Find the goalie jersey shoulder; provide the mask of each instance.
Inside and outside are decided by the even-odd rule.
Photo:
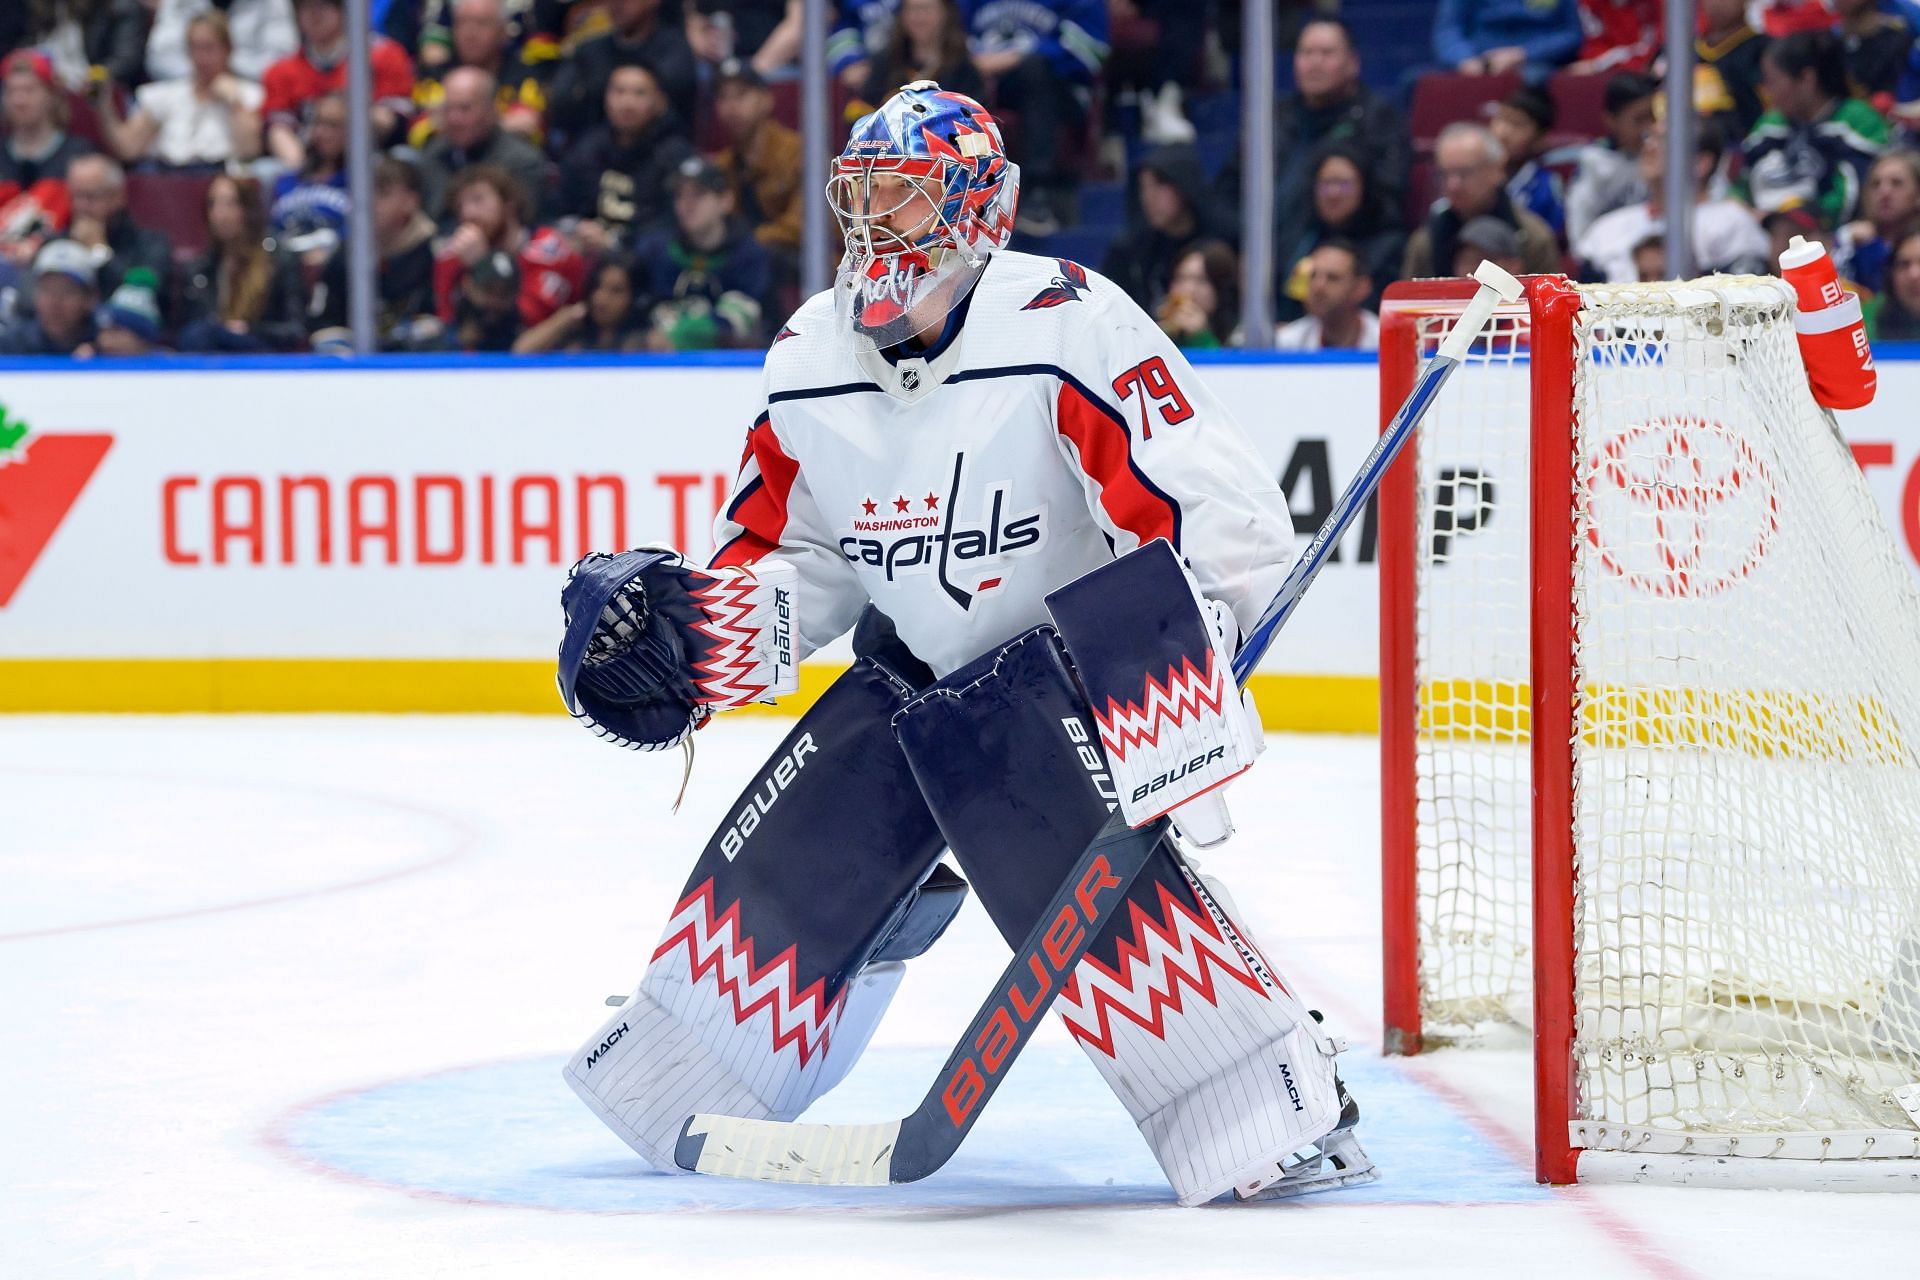
[[[870,381],[852,357],[851,345],[840,337],[835,322],[832,290],[824,290],[806,299],[773,337],[765,362],[766,389],[769,399]]]
[[[1070,324],[1076,317],[1075,304],[1085,304],[1077,309],[1081,312],[1097,308],[1104,299],[1104,294],[1116,288],[1111,282],[1080,264],[1067,259],[1007,251],[996,255],[993,264],[1000,277],[995,281],[1017,313],[1027,314],[1037,323],[1056,318]]]
[[[1002,250],[996,253],[969,301],[958,365],[961,370],[1018,366],[1064,366],[1117,325],[1152,325],[1150,319],[1109,279],[1070,260]],[[873,383],[837,330],[831,289],[807,298],[775,335],[765,363],[769,399],[794,398],[857,386],[864,389]]]
[[[970,308],[965,365],[973,368],[1024,364],[1065,365],[1116,326],[1144,316],[1113,282],[1072,260],[1004,251],[996,254]]]

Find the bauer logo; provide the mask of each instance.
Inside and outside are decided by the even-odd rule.
[[[1132,801],[1138,802],[1210,764],[1223,761],[1225,753],[1225,746],[1217,746],[1200,756],[1196,756],[1156,776],[1135,788],[1131,796]]]
[[[76,502],[113,442],[110,434],[30,434],[27,425],[0,408],[0,609],[8,606]]]
[[[1104,803],[1108,812],[1117,807],[1118,792],[1111,774],[1083,722],[1076,717],[1063,717],[1061,722],[1082,766],[1087,772],[1095,790]]]
[[[1025,955],[1026,974],[1017,974],[995,998],[966,1054],[941,1085],[941,1102],[953,1127],[961,1127],[987,1094],[987,1079],[997,1075],[1016,1054],[1027,1029],[1043,1010],[1044,997],[1056,983],[1064,982],[1085,951],[1090,934],[1097,934],[1117,908],[1117,903],[1100,904],[1125,888],[1104,855],[1096,855],[1074,890],[1073,899],[1062,906],[1041,937],[1041,947]]]
[[[1012,482],[995,482],[976,494],[965,492],[966,455],[957,453],[944,494],[931,489],[918,496],[900,492],[886,497],[869,495],[861,501],[851,521],[853,532],[839,541],[847,561],[877,569],[890,584],[907,575],[931,573],[946,597],[962,611],[969,610],[975,595],[1003,586],[1006,567],[984,563],[1035,553],[1045,542],[1044,509],[1014,510],[1011,499]]]
[[[776,620],[773,636],[773,647],[776,657],[776,665],[790,669],[794,664],[793,653],[792,618],[793,609],[790,589],[777,586],[774,593],[774,608]]]
[[[790,752],[783,754],[759,780],[748,794],[733,821],[721,835],[719,843],[722,854],[730,863],[734,860],[771,810],[804,767],[805,757],[817,750],[810,733],[804,733]]]

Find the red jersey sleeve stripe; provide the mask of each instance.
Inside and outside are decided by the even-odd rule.
[[[752,564],[775,549],[777,544],[770,543],[749,531],[737,535],[717,551],[709,564],[708,568],[740,568]]]
[[[745,564],[779,546],[788,521],[788,500],[798,472],[798,463],[783,452],[767,416],[763,413],[749,432],[746,458],[743,463],[737,491],[726,512],[726,518],[743,530],[718,551],[712,564],[734,566]]]
[[[1057,430],[1073,444],[1085,473],[1099,488],[1099,503],[1114,525],[1132,534],[1142,546],[1156,538],[1164,538],[1177,550],[1180,546],[1181,513],[1178,504],[1139,469],[1131,455],[1131,438],[1124,419],[1070,378],[1062,377],[1055,410]]]

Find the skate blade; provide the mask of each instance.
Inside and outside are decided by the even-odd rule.
[[[1272,1176],[1240,1185],[1234,1191],[1235,1199],[1243,1201],[1280,1199],[1367,1183],[1379,1178],[1376,1166],[1349,1130],[1337,1130],[1326,1138],[1324,1148],[1308,1150],[1277,1165]]]
[[[1246,1202],[1279,1200],[1378,1181],[1379,1175],[1377,1168],[1370,1166],[1365,1169],[1345,1171],[1331,1170],[1319,1176],[1282,1178],[1262,1188],[1257,1184],[1250,1184],[1255,1190],[1236,1188],[1234,1193],[1236,1200]]]

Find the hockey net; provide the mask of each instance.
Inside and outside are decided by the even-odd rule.
[[[1571,1181],[1582,1148],[1681,1158],[1754,1155],[1771,1163],[1869,1161],[1884,1173],[1920,1156],[1920,594],[1831,418],[1811,401],[1792,329],[1791,294],[1776,280],[1719,278],[1690,285],[1583,287],[1537,277],[1522,303],[1502,311],[1443,393],[1381,493],[1382,733],[1388,1051],[1479,1039],[1502,1023],[1533,1030],[1542,1180]],[[1462,308],[1468,289],[1422,281],[1390,291],[1382,332],[1382,400],[1389,413]]]

